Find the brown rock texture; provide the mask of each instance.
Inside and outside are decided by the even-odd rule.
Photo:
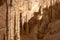
[[[38,15],[42,15],[40,14],[41,12],[37,12],[35,13],[36,15],[35,15],[28,21],[28,26],[30,28],[30,31],[29,31],[29,36],[26,37],[26,39],[28,39],[28,40],[60,40],[59,34],[60,35],[59,28],[60,27],[60,16],[59,15],[60,15],[60,2],[57,2],[55,4],[49,6],[49,8],[47,7],[46,8],[43,8],[43,16],[41,20],[38,20],[38,18],[37,17]],[[26,23],[24,24],[24,27],[26,27]],[[25,39],[21,39],[21,40],[25,40]],[[25,29],[24,32],[26,29],[24,28]],[[23,38],[25,37],[26,35]],[[57,7],[59,7],[57,8]],[[36,14],[36,13],[38,13]],[[37,14],[39,14],[37,15]],[[41,11],[41,10],[40,10]],[[33,13],[34,14],[34,13]],[[21,36],[22,37],[22,36]],[[29,39],[28,38],[29,38]]]
[[[60,25],[60,15],[59,17],[60,13],[59,11],[60,9],[60,5],[59,7],[60,3],[59,1],[58,3],[55,4],[55,5],[48,7],[50,8],[45,8],[43,13],[45,13],[45,15],[43,17],[43,21],[40,27],[39,32],[38,39],[47,40],[60,40],[59,38],[60,38],[59,36],[60,34],[59,35],[60,31],[59,29]],[[57,9],[57,7],[58,7],[58,8]]]
[[[4,3],[0,4],[0,40],[5,40],[6,28],[6,4],[3,0],[2,2]],[[1,3],[1,2],[0,1],[0,3]]]
[[[9,14],[8,19],[8,24],[9,28],[8,26],[9,29],[8,34],[9,32],[8,36],[8,40],[20,40],[21,37],[21,40],[60,40],[60,0],[56,1],[58,0],[13,0],[12,5],[12,6],[9,4],[10,0],[8,3],[8,8],[9,6],[8,10],[9,8],[8,12],[9,10],[8,14],[9,12],[8,16]],[[6,38],[5,33],[6,35],[5,31],[6,33],[6,18],[7,20],[6,15],[6,3],[2,1],[0,1],[0,40],[5,40],[5,36]]]
[[[49,24],[48,27],[48,31],[45,35],[43,39],[44,40],[60,40],[60,20],[56,20],[56,21]]]

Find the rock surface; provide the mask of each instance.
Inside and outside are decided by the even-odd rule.
[[[36,14],[35,16],[31,17],[29,21],[28,20],[28,25],[30,29],[29,30],[29,35],[23,34],[25,35],[21,35],[21,40],[60,40],[60,2],[56,3],[54,3],[54,5],[53,6],[49,6],[50,4],[49,5],[47,4],[49,7],[49,8],[46,7],[45,9],[44,7],[43,14],[44,12],[42,20],[37,20],[37,16],[41,14],[38,14],[42,12],[38,12],[37,11],[38,15]],[[0,40],[5,40],[4,37],[5,39],[5,34],[6,30],[5,32],[6,28],[6,4],[2,4],[4,5],[0,6]],[[23,26],[26,27],[26,24]],[[34,5],[34,6],[38,7],[35,5]],[[43,3],[42,5],[44,6]],[[34,8],[33,10],[35,11]],[[53,1],[55,2],[57,1]],[[45,0],[45,1],[46,1],[47,0]],[[49,0],[49,1],[50,1],[51,0]],[[33,3],[33,2],[32,1],[32,3]],[[45,2],[45,4],[46,4],[46,3]],[[33,8],[33,7],[32,6],[32,8]],[[28,16],[28,18],[29,18],[29,17]],[[26,30],[26,29],[25,28],[25,30]]]
[[[6,28],[6,4],[5,3],[1,5],[0,8],[0,40],[5,40],[5,36]]]

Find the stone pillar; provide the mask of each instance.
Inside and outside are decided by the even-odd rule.
[[[8,30],[7,34],[8,33],[7,37],[9,38],[6,40],[20,40],[20,15],[19,6],[20,0],[10,0],[10,4],[8,4],[8,29],[7,32]]]

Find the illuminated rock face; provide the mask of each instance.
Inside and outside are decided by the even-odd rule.
[[[20,8],[22,13],[22,17],[23,23],[21,24],[24,24],[26,18],[25,18],[27,14],[28,19],[27,17],[28,22],[33,16],[34,14],[34,12],[38,12],[40,7],[41,7],[41,14],[43,14],[43,9],[47,7],[48,9],[50,5],[51,6],[55,4],[56,2],[60,2],[60,0],[56,1],[58,0],[32,0],[34,1],[30,0],[29,1],[27,0],[25,1],[21,0],[21,7]],[[24,4],[24,5],[23,6],[23,4]],[[29,11],[29,9],[30,9],[30,10]],[[40,18],[40,20],[41,20],[41,19]]]
[[[34,17],[34,12],[37,12],[38,13],[40,8],[40,13],[39,13],[40,15],[38,15],[38,17],[37,17],[38,20],[42,20],[44,18],[45,21],[45,18],[44,17],[46,16],[43,16],[43,15],[47,15],[48,17],[46,17],[46,20],[48,20],[49,21],[50,18],[49,18],[51,16],[51,13],[52,12],[50,7],[50,14],[49,13],[44,13],[44,10],[45,8],[49,8],[50,6],[53,6],[56,2],[60,2],[60,0],[57,1],[57,0],[34,0],[32,1],[32,0],[29,0],[29,1],[26,0],[26,1],[21,0],[21,6],[20,5],[21,13],[22,13],[22,27],[26,21],[28,23],[32,17]],[[27,15],[27,18],[26,18],[26,15]],[[22,5],[23,3],[24,5]],[[29,10],[30,9],[30,10]],[[43,17],[43,18],[42,17]],[[48,19],[47,18],[48,18]]]
[[[37,28],[39,24],[38,23],[39,23],[39,21],[37,19],[36,16],[35,17],[34,16],[32,17],[30,16],[31,17],[30,20],[28,21],[28,27],[30,27],[30,39],[32,40],[33,39],[33,40],[37,40],[37,36],[39,40],[55,40],[55,39],[57,40],[57,39],[59,39],[59,36],[58,35],[59,35],[59,33],[56,34],[56,36],[54,34],[50,35],[48,31],[50,31],[50,30],[48,30],[49,29],[48,27],[52,25],[53,25],[53,28],[51,27],[53,32],[53,28],[57,30],[58,29],[57,26],[56,27],[54,26],[54,23],[57,23],[57,24],[55,24],[55,25],[59,25],[59,23],[55,21],[59,21],[57,19],[60,19],[60,16],[59,16],[60,15],[60,12],[59,12],[60,11],[60,8],[59,8],[60,6],[59,5],[60,5],[60,2],[57,1],[57,3],[56,3],[56,0],[52,2],[52,0],[51,0],[52,4],[49,5],[49,7],[48,7],[46,5],[44,6],[44,5],[42,6],[42,10],[39,10],[43,12],[43,16],[41,20],[42,20],[42,22],[40,22],[42,24],[39,26],[39,29],[38,29],[39,31],[38,31],[39,33],[37,34],[36,30],[37,31]],[[54,36],[57,38],[54,38]],[[34,14],[34,12],[32,14]],[[52,24],[50,25],[50,23]],[[58,37],[56,37],[57,35]],[[38,13],[38,12],[35,12]],[[41,15],[41,12],[40,12]],[[36,35],[38,35],[36,36]],[[51,36],[49,37],[49,36]],[[27,37],[27,38],[29,38]],[[52,38],[53,37],[53,39]],[[47,4],[48,5],[48,4]],[[34,6],[33,7],[34,7]],[[57,7],[58,7],[58,8]],[[30,15],[30,14],[29,14]],[[29,17],[28,17],[29,18]],[[26,26],[25,27],[26,27]],[[59,26],[58,26],[59,27]],[[54,28],[55,27],[55,28]],[[57,29],[56,28],[57,28]],[[58,35],[57,34],[58,34]]]
[[[36,39],[36,35],[38,35],[36,34],[37,33],[37,27],[39,24],[38,24],[40,22],[41,24],[40,26],[43,26],[44,28],[41,27],[39,31],[41,30],[41,32],[44,32],[44,30],[43,30],[47,24],[49,24],[49,20],[50,22],[52,21],[52,22],[55,21],[55,17],[56,19],[60,19],[60,16],[59,16],[60,14],[59,14],[60,9],[59,8],[60,6],[58,6],[58,5],[60,5],[59,3],[58,5],[56,4],[56,1],[57,3],[60,2],[60,0],[57,1],[57,0],[30,0],[28,1],[28,0],[27,1],[22,0],[18,1],[18,3],[13,2],[13,4],[12,4],[14,6],[15,10],[12,10],[17,12],[16,15],[17,13],[22,13],[22,25],[24,25],[25,22],[27,22],[28,23],[28,25],[31,29],[30,29],[30,33],[32,34],[30,35],[31,38],[33,36],[34,39],[34,36],[35,36]],[[1,12],[1,20],[0,20],[0,23],[2,25],[2,27],[5,27],[5,21],[6,21],[6,18],[5,17],[6,17],[6,10],[5,10],[5,5],[0,7],[1,8],[0,11],[2,11],[3,10],[4,12]],[[36,15],[34,15],[34,13],[40,13],[36,16]],[[40,12],[39,12],[39,7],[41,9]],[[42,36],[46,36],[43,33]],[[44,40],[47,40],[45,39],[46,37],[43,38]],[[53,8],[53,10],[51,11],[51,8]],[[52,13],[52,15],[50,15],[50,12]],[[55,4],[57,5],[57,6],[54,6]],[[53,6],[50,8],[50,6]],[[27,15],[27,18],[26,18],[26,15]],[[32,30],[32,27],[33,27],[33,30]],[[48,38],[48,35],[46,34]],[[6,30],[4,29],[3,31]],[[19,5],[17,6],[17,4]],[[44,15],[42,16],[42,14]],[[41,20],[43,21],[41,22]],[[57,21],[56,23],[58,23]],[[53,22],[52,24],[54,24]],[[3,35],[4,33],[3,34],[1,33]],[[45,9],[45,8],[47,8]],[[5,16],[3,17],[3,16]],[[19,17],[17,16],[17,17]],[[51,19],[53,19],[51,20]],[[39,34],[41,34],[39,33]],[[49,36],[51,36],[49,35]],[[3,39],[3,38],[1,40]],[[14,0],[13,0],[14,1]],[[17,1],[17,0],[16,1]],[[21,2],[20,2],[21,1]],[[40,7],[41,7],[41,8]],[[12,8],[11,8],[12,9]],[[48,11],[47,11],[48,10]],[[17,12],[18,11],[18,12]],[[13,13],[13,12],[12,12]],[[53,13],[52,12],[53,12]],[[39,21],[40,20],[40,21]],[[16,23],[17,23],[17,22]],[[17,24],[18,25],[18,24]],[[59,33],[58,33],[59,34]],[[34,34],[34,35],[33,35]],[[40,36],[39,36],[40,37]],[[52,37],[51,37],[52,38]],[[54,40],[55,40],[55,39]]]

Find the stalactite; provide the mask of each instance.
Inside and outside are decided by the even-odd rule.
[[[28,35],[29,34],[29,30],[28,21],[27,16],[29,15],[26,15],[26,34]]]
[[[7,21],[8,21],[8,35],[7,36],[8,36],[8,40],[20,40],[20,20],[21,20],[21,28],[22,28],[22,34],[24,32],[24,28],[23,25],[24,25],[24,22],[27,22],[27,24],[26,24],[26,34],[28,34],[29,33],[29,25],[28,25],[28,22],[32,18],[32,15],[34,15],[34,12],[38,12],[39,8],[41,6],[41,10],[40,11],[42,12],[40,13],[41,15],[38,16],[38,18],[40,20],[42,19],[44,13],[43,13],[43,9],[46,8],[46,7],[49,8],[49,6],[51,6],[50,0],[48,1],[48,0],[45,0],[43,1],[43,0],[41,0],[41,3],[40,0],[39,0],[36,2],[36,0],[31,1],[33,0],[23,1],[23,0],[10,0],[10,2],[8,3],[8,20]],[[20,14],[20,11],[22,11],[21,14]],[[22,15],[20,16],[20,15]],[[51,0],[52,1],[52,0]],[[53,5],[53,4],[52,5]],[[21,19],[20,19],[21,18]],[[14,39],[15,38],[15,39]]]

